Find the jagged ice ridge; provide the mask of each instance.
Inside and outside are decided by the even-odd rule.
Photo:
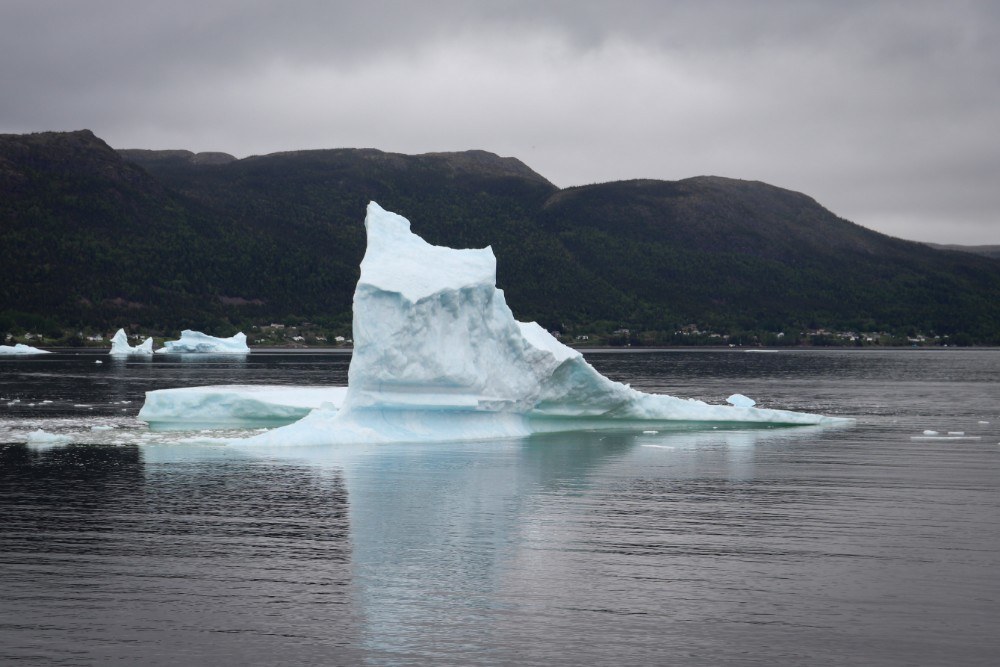
[[[109,354],[112,356],[149,355],[153,355],[153,339],[148,337],[140,344],[134,347],[129,345],[127,336],[123,329],[119,329],[111,340],[112,346]]]

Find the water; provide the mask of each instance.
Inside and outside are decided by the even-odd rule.
[[[752,353],[726,350],[589,354],[601,372],[639,388],[720,402],[732,392],[745,393],[763,405],[858,417],[853,428],[646,433],[633,431],[548,435],[521,440],[344,448],[249,455],[214,443],[214,433],[150,433],[134,419],[147,389],[218,383],[317,384],[346,382],[347,354],[253,354],[245,360],[112,360],[92,353],[0,360],[0,524],[0,662],[7,664],[401,664],[828,665],[994,664],[1000,651],[1000,512],[1000,352],[979,350],[807,351]],[[40,428],[69,438],[67,446],[24,445],[26,433]],[[965,432],[966,440],[918,440],[924,429]]]

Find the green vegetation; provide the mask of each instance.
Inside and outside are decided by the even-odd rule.
[[[560,190],[518,161],[478,151],[408,156],[353,149],[293,152],[236,160],[223,154],[197,155],[184,151],[115,151],[88,131],[0,136],[0,337],[39,333],[54,342],[86,344],[90,332],[110,332],[122,325],[132,332],[173,336],[185,327],[225,336],[242,329],[262,344],[290,344],[267,329],[273,322],[300,327],[303,345],[350,334],[351,300],[364,247],[363,216],[370,199],[411,219],[414,230],[432,243],[461,247],[492,246],[498,258],[498,281],[518,319],[535,320],[577,344],[859,344],[842,334],[867,332],[860,344],[929,344],[1000,344],[1000,260],[941,250],[881,235],[836,217],[806,196],[761,183],[702,176],[677,182],[627,181]]]

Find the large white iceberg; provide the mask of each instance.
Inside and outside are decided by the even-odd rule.
[[[783,425],[831,423],[838,420],[813,414],[730,405],[711,405],[695,400],[643,393],[603,377],[575,350],[563,345],[535,323],[517,323],[495,283],[496,261],[491,249],[453,249],[431,245],[410,231],[409,221],[371,202],[365,220],[368,242],[354,299],[354,349],[343,406],[318,408],[298,422],[237,442],[243,445],[308,445],[337,443],[472,439],[522,436],[541,431],[612,427],[651,422],[699,422]]]
[[[134,347],[130,346],[128,342],[127,336],[123,329],[119,329],[111,340],[112,346],[109,355],[114,356],[145,355],[153,355],[153,338],[146,338],[144,342]]]
[[[0,355],[22,355],[45,354],[49,354],[49,351],[40,349],[20,343],[18,343],[13,346],[4,345],[0,345]]]
[[[246,335],[241,332],[229,338],[217,338],[194,330],[183,330],[180,339],[175,341],[166,341],[163,348],[156,351],[157,354],[164,353],[191,353],[214,354],[248,354],[250,350],[246,343]]]

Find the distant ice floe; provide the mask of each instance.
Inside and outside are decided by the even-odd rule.
[[[246,335],[241,332],[229,338],[218,338],[199,332],[191,330],[184,330],[181,334],[181,339],[174,341],[166,341],[163,348],[156,350],[156,354],[177,353],[191,354],[242,355],[249,354],[250,350],[246,343]]]
[[[38,429],[27,434],[25,443],[31,447],[39,449],[63,446],[68,444],[73,440],[69,435],[53,433]]]
[[[129,345],[127,335],[123,329],[119,329],[111,340],[112,346],[109,355],[119,357],[134,355],[148,356],[153,354],[153,338],[147,338],[140,344],[134,347]]]
[[[46,354],[50,354],[50,351],[40,349],[19,343],[12,346],[4,345],[0,345],[0,355],[25,355]]]
[[[944,441],[973,440],[981,440],[983,437],[976,435],[967,435],[965,431],[948,431],[942,435],[938,430],[923,430],[922,435],[910,436],[910,439],[916,441]],[[979,424],[989,423],[980,421]]]

